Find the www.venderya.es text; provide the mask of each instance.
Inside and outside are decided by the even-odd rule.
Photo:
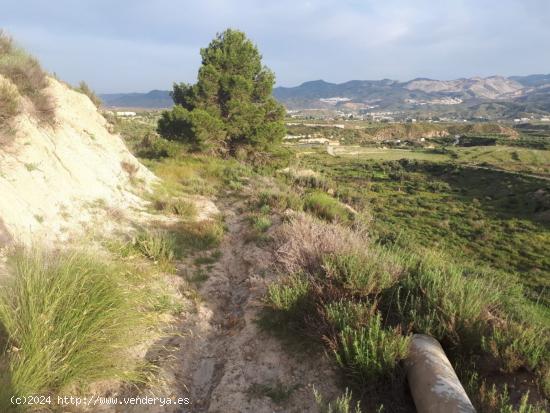
[[[119,397],[115,396],[111,397],[99,396],[79,397],[81,396],[59,396],[55,397],[47,396],[34,395],[32,396],[11,396],[11,403],[14,405],[47,405],[70,406],[91,406],[114,405],[126,405],[130,406],[147,405],[159,405],[161,406],[176,405],[182,406],[191,404],[190,398],[184,397],[154,397],[150,396],[136,397]]]

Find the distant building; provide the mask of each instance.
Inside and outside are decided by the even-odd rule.
[[[137,115],[137,113],[136,112],[126,111],[120,111],[116,112],[117,117],[118,116],[125,117],[132,117]]]

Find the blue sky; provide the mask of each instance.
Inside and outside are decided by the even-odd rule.
[[[130,1],[76,0],[1,0],[0,26],[14,36],[18,42],[38,57],[46,68],[72,84],[84,79],[100,93],[169,89],[173,81],[194,82],[200,61],[199,49],[207,45],[214,35],[228,27],[242,29],[259,46],[266,64],[277,74],[277,85],[292,86],[308,80],[323,79],[334,83],[354,79],[376,79],[387,78],[403,80],[419,77],[442,79],[476,76],[550,73],[550,0],[275,0],[134,0]]]

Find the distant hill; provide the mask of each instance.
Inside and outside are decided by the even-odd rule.
[[[550,85],[550,74],[533,74],[535,75],[519,76],[513,76],[508,78],[515,81],[521,84],[526,87],[534,87],[546,85]]]
[[[169,108],[174,104],[169,91],[153,90],[147,93],[125,93],[103,94],[100,97],[105,107],[128,108],[137,108],[156,109]]]
[[[506,77],[500,76],[464,78],[444,81],[424,78],[419,78],[404,82],[389,79],[377,80],[353,80],[338,84],[328,82],[321,80],[309,81],[295,87],[278,87],[274,89],[273,95],[290,110],[318,109],[337,110],[348,112],[381,111],[399,111],[414,113],[424,112],[465,117],[481,116],[485,117],[506,118],[550,112],[550,75],[536,74],[535,75]],[[100,96],[106,107],[159,109],[171,107],[173,103],[168,91],[154,90],[147,93],[105,94]]]

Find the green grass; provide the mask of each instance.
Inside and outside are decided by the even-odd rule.
[[[535,174],[543,176],[550,176],[550,150],[545,150],[503,145],[495,145],[491,146],[457,147],[444,147],[437,149],[424,149],[420,148],[412,149],[384,148],[352,146],[340,146],[333,150],[337,156],[349,159],[358,159],[376,161],[398,161],[402,159],[443,163],[454,162],[458,164],[484,166],[514,172]]]
[[[174,261],[182,257],[183,249],[178,237],[178,232],[173,229],[153,229],[153,230],[142,228],[137,231],[132,237],[126,240],[119,240],[115,239],[104,242],[104,246],[112,253],[123,259],[145,258],[158,267],[161,271],[170,272],[175,272]]]
[[[343,206],[338,200],[323,192],[315,191],[306,195],[304,202],[304,210],[308,211],[320,218],[333,222],[337,221],[347,223],[351,218],[351,212]]]
[[[386,161],[394,161],[402,159],[420,160],[424,160],[437,162],[450,160],[450,157],[447,155],[428,150],[424,150],[418,149],[414,150],[410,149],[388,149],[352,146],[342,146],[335,150],[336,155],[344,157],[351,157],[369,160]]]
[[[413,257],[404,276],[390,289],[386,290],[386,299],[390,303],[387,309],[390,315],[397,318],[403,326],[409,326],[413,331],[431,335],[437,339],[446,341],[449,346],[454,346],[464,352],[479,349],[481,337],[487,333],[489,326],[487,319],[487,313],[495,312],[502,301],[500,289],[478,270],[452,264],[445,256],[428,253],[418,258]]]
[[[173,230],[175,230],[177,242],[180,248],[185,251],[204,251],[218,247],[222,241],[225,231],[225,227],[221,218],[216,219],[182,223]]]
[[[546,253],[550,240],[550,229],[544,215],[549,208],[544,198],[536,193],[550,193],[550,189],[545,181],[499,172],[472,169],[451,164],[412,161],[408,160],[381,162],[358,159],[338,159],[320,155],[307,158],[305,166],[313,164],[337,183],[338,190],[356,210],[367,209],[373,220],[373,234],[383,243],[398,241],[417,247],[453,251],[458,260],[473,261],[503,273],[502,278],[516,278],[528,287],[533,301],[548,302],[549,287],[550,259]]]
[[[327,276],[337,282],[345,289],[354,294],[359,294],[364,296],[368,296],[374,293],[379,293],[393,284],[400,275],[401,270],[395,261],[395,257],[389,252],[383,249],[373,246],[369,251],[362,254],[355,253],[327,255],[323,263],[323,268]]]
[[[451,153],[456,154],[457,161],[461,163],[477,164],[481,164],[511,171],[531,173],[546,176],[550,176],[550,151],[534,149],[505,146],[498,145],[498,146],[464,148],[453,149]]]
[[[409,338],[396,329],[389,329],[382,327],[382,321],[379,314],[370,318],[365,326],[357,329],[347,327],[340,333],[339,340],[335,352],[336,361],[344,370],[349,378],[360,385],[371,385],[388,377],[397,377],[402,373],[399,368],[399,363],[408,355]]]
[[[173,260],[178,255],[176,238],[174,234],[167,231],[159,230],[155,230],[151,231],[141,231],[132,239],[132,245],[137,251],[150,260],[158,262],[167,263]]]
[[[141,336],[134,333],[144,328],[145,318],[139,309],[144,307],[139,290],[132,288],[134,281],[125,267],[96,256],[78,251],[60,253],[33,249],[17,249],[9,259],[10,277],[5,280],[0,295],[0,323],[4,333],[2,338],[7,344],[2,351],[2,378],[0,410],[7,412],[11,410],[9,398],[12,394],[21,396],[54,393],[75,385],[83,386],[100,379],[133,378],[133,368],[125,351],[137,342]]]

